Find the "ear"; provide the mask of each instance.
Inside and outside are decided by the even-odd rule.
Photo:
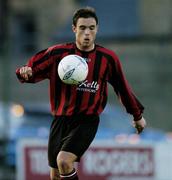
[[[98,33],[99,26],[97,24],[97,31]]]
[[[72,30],[75,34],[76,30],[76,26],[72,25]]]

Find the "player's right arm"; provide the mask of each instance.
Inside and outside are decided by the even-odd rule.
[[[33,79],[33,72],[32,68],[26,65],[22,67],[16,69],[16,74],[19,81],[23,83],[26,82],[26,83],[30,83],[34,82]]]
[[[16,70],[16,74],[20,82],[33,83],[38,82],[49,77],[49,70],[48,72],[49,67],[53,61],[53,58],[50,56],[52,48],[51,47],[42,51],[41,51],[28,60],[28,63],[24,66],[21,67]]]
[[[33,74],[32,72],[32,68],[27,66],[22,66],[24,67],[19,68],[19,74],[22,79],[26,81],[28,81],[31,77],[32,79],[32,74]]]

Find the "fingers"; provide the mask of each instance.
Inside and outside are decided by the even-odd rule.
[[[136,123],[135,127],[136,129],[136,133],[139,134],[144,130],[144,127],[140,126],[142,125],[137,125]]]
[[[133,121],[133,127],[136,128],[136,133],[138,134],[142,133],[146,125],[146,122],[144,118],[140,119],[142,120],[137,121]]]
[[[27,66],[23,66],[25,67],[20,68],[20,74],[23,79],[28,80],[29,80],[29,79],[32,75],[32,68]]]

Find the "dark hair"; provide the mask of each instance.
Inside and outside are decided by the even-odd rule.
[[[94,8],[90,7],[87,7],[79,9],[76,11],[75,12],[73,16],[73,24],[75,27],[79,18],[90,18],[91,17],[95,19],[97,25],[98,23],[98,19],[95,11]]]

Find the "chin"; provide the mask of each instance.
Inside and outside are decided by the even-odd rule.
[[[89,48],[90,46],[91,45],[87,44],[84,43],[80,46],[85,49],[85,48]]]

